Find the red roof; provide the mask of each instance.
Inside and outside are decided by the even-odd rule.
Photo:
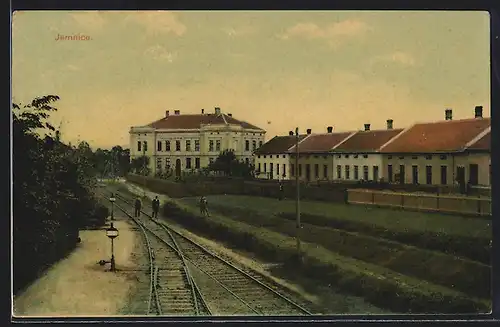
[[[255,129],[259,130],[264,131],[264,130],[249,123],[242,121],[236,119],[230,116],[223,114],[215,115],[217,114],[180,114],[178,115],[172,115],[168,116],[156,121],[149,124],[147,126],[159,129],[198,129],[203,124],[227,124],[238,125],[246,129]]]
[[[470,140],[471,141],[487,128],[490,126],[491,118],[473,118],[475,119],[452,120],[427,123],[418,123],[410,127],[404,131],[396,138],[381,150],[381,152],[388,153],[416,153],[449,152],[462,151]]]
[[[316,134],[310,135],[302,141],[299,145],[299,152],[305,153],[324,152],[328,152],[334,147],[345,139],[354,132],[340,132],[338,133]],[[295,152],[295,146],[289,151],[291,152]]]
[[[276,136],[268,141],[255,151],[255,154],[275,154],[286,153],[290,147],[294,146],[296,142],[296,136]],[[299,142],[307,136],[308,135],[299,135]]]
[[[468,150],[478,150],[491,151],[491,131],[488,131],[486,134],[469,147]]]
[[[394,137],[403,131],[403,129],[391,129],[389,130],[359,131],[351,137],[334,149],[335,151],[344,152],[342,151],[369,152],[378,151],[380,148]]]

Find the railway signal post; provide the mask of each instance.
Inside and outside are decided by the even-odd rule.
[[[119,236],[119,231],[114,226],[112,222],[110,226],[107,230],[106,228],[106,234],[109,239],[110,237],[111,243],[111,260],[110,262],[111,266],[110,271],[115,271],[116,269],[115,265],[114,250],[114,239]]]
[[[300,200],[299,167],[299,131],[298,126],[295,130],[296,137],[296,141],[295,148],[296,148],[295,159],[296,194],[296,237],[297,255],[299,262],[302,262],[301,247],[300,233],[301,229],[300,204]]]
[[[109,199],[110,203],[111,201],[111,220],[114,220],[114,203],[116,200],[114,196],[114,193],[112,193],[110,198]]]

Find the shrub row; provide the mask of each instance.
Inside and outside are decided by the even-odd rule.
[[[470,295],[485,298],[491,297],[491,267],[479,263],[440,253],[426,250],[379,238],[327,227],[321,227],[309,224],[304,224],[302,229],[301,238],[305,241],[321,245],[341,255],[350,257],[381,266],[400,273],[429,281],[437,284],[456,289]],[[294,221],[273,216],[262,215],[257,212],[246,208],[230,207],[219,205],[210,205],[213,211],[254,226],[267,228],[292,237],[296,235],[296,225]]]
[[[396,241],[402,243],[416,246],[423,249],[429,249],[464,257],[487,265],[491,265],[491,258],[489,240],[484,238],[470,237],[412,230],[399,231],[395,230],[389,230],[382,227],[361,222],[336,219],[329,217],[318,215],[302,213],[301,220],[306,223],[321,226],[355,232]],[[293,213],[287,212],[283,212],[276,215],[289,220],[295,220],[297,216]]]
[[[362,296],[375,305],[396,312],[427,313],[466,313],[485,312],[489,311],[488,305],[481,301],[476,301],[461,293],[395,273],[385,269],[353,259],[340,256],[314,244],[303,243],[305,265],[300,268],[304,274],[320,279],[347,293]],[[297,269],[294,258],[296,254],[294,238],[277,233],[264,228],[253,228],[246,224],[217,215],[207,219],[201,216],[193,209],[170,200],[163,207],[164,215],[193,231],[254,253],[268,259],[283,262],[294,267],[292,271],[296,274]]]

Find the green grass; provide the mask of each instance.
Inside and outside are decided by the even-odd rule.
[[[408,231],[431,232],[441,234],[492,239],[491,220],[480,218],[472,218],[455,215],[432,213],[411,212],[399,210],[333,203],[328,203],[316,201],[300,201],[301,213],[317,215],[343,220],[367,223],[385,228],[389,230],[402,231]],[[275,214],[282,212],[295,212],[295,200],[278,201],[277,199],[261,197],[232,195],[210,195],[206,197],[211,204],[257,209],[260,213]]]

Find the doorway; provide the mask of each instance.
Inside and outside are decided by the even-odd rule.
[[[310,181],[310,164],[306,164],[306,180],[309,181]]]
[[[478,165],[476,164],[470,164],[469,167],[469,180],[472,186],[473,185],[478,185]]]
[[[399,174],[399,180],[400,184],[405,184],[405,167],[404,165],[400,165]]]
[[[181,173],[181,161],[182,160],[178,159],[176,161],[175,169],[176,177],[180,177]]]

